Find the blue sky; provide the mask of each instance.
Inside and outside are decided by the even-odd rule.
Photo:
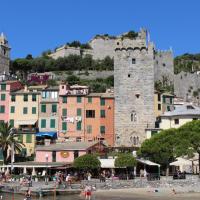
[[[200,0],[17,0],[0,0],[0,32],[5,32],[12,48],[12,58],[23,57],[30,53],[34,56],[38,55],[43,51],[49,49],[53,49],[57,46],[75,40],[79,40],[82,42],[86,42],[91,39],[94,35],[107,33],[114,35],[126,32],[132,29],[137,31],[142,27],[146,27],[150,32],[151,40],[155,42],[157,49],[168,49],[172,47],[176,56],[185,53],[200,53]]]

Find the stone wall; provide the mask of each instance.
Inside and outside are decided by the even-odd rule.
[[[153,128],[155,119],[154,114],[154,48],[152,43],[146,45],[146,39],[141,31],[141,35],[131,44],[127,44],[122,41],[118,44],[115,51],[114,64],[114,75],[115,83],[114,87],[115,99],[115,126],[116,142],[116,146],[139,146],[146,138],[145,132],[145,128]]]

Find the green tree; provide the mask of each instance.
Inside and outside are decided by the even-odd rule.
[[[199,156],[199,168],[200,166],[200,121],[198,120],[194,120],[192,121],[187,123],[182,126],[178,129],[178,133],[179,141],[180,141],[177,145],[177,149],[178,155],[182,155],[191,154],[191,152],[197,152]],[[199,172],[199,176],[200,178],[200,174]]]
[[[74,75],[70,75],[67,77],[67,81],[69,84],[70,85],[78,84],[80,80],[79,77],[78,77]]]
[[[115,167],[121,168],[125,168],[126,170],[127,178],[128,180],[128,168],[134,168],[132,167],[136,166],[136,160],[131,153],[120,153],[115,160]]]
[[[8,148],[9,150],[12,146],[12,143],[16,152],[21,152],[23,145],[20,141],[18,141],[16,137],[18,137],[14,134],[10,134],[12,130],[12,126],[7,123],[3,123],[5,122],[1,123],[0,124],[0,148],[1,148],[3,152],[4,164],[7,164],[8,162]]]
[[[141,147],[137,153],[140,157],[143,157],[152,161],[160,164],[164,167],[166,168],[166,173],[168,176],[169,167],[169,163],[170,163],[175,160],[175,158],[177,155],[177,145],[179,141],[177,134],[177,130],[175,129],[167,129],[169,130],[164,130],[160,132],[160,133],[153,136],[149,139],[145,140],[142,144]]]
[[[100,169],[101,165],[100,161],[99,160],[96,155],[88,154],[81,156],[77,158],[74,161],[74,165],[73,163],[74,168],[85,170]]]

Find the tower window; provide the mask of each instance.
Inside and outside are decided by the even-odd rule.
[[[137,118],[137,116],[134,110],[131,114],[131,121],[132,121],[136,122]]]
[[[132,75],[128,74],[128,78],[129,77]]]
[[[134,58],[132,58],[132,64],[136,64],[136,59]]]
[[[119,42],[117,42],[117,45],[119,45]]]
[[[167,64],[163,63],[163,67],[167,66],[165,65]]]
[[[135,95],[137,99],[138,98],[140,97],[140,94],[137,94]]]

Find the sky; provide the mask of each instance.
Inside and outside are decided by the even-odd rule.
[[[150,33],[151,39],[155,44],[157,49],[166,50],[172,48],[175,56],[187,53],[200,53],[200,0],[0,0],[0,32],[4,32],[12,49],[11,54],[12,59],[24,57],[28,54],[35,56],[40,55],[43,51],[54,48],[61,45],[74,40],[78,40],[83,43],[88,41],[97,34],[104,34],[117,35],[130,30],[139,31],[141,27],[147,28]]]

